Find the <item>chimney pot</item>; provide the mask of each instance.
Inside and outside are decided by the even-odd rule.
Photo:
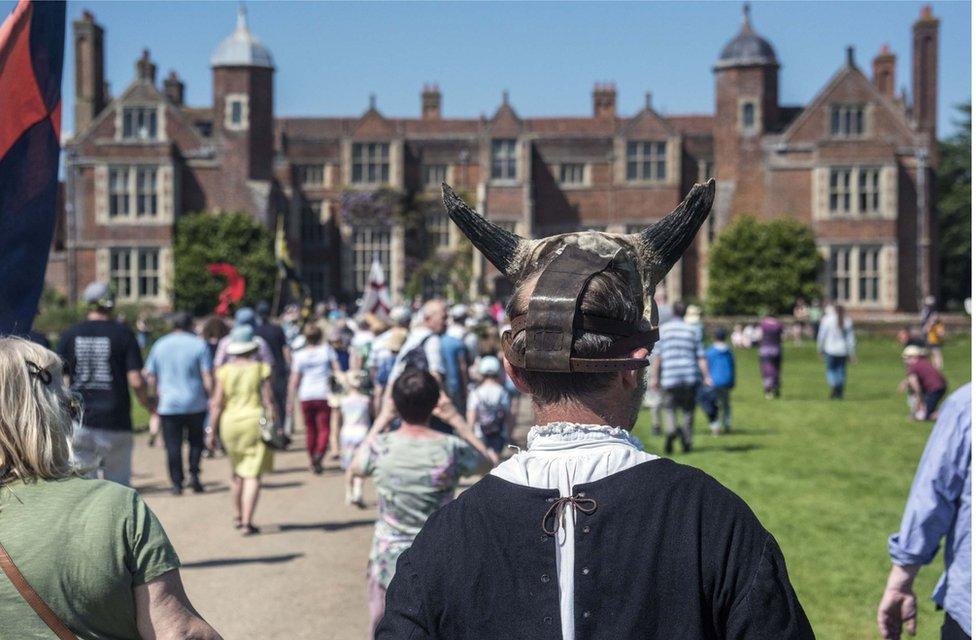
[[[441,117],[441,95],[438,83],[425,83],[421,97],[421,115],[423,120],[439,120]]]
[[[150,53],[148,49],[143,49],[142,55],[136,63],[137,76],[139,79],[146,80],[154,84],[156,75],[156,65],[150,60]]]
[[[855,66],[854,47],[849,45],[846,49],[846,56],[847,66],[851,67]]]
[[[593,118],[607,118],[612,119],[616,117],[616,86],[611,82],[596,82],[592,93],[593,109]]]
[[[164,82],[164,93],[171,102],[178,106],[182,106],[184,102],[184,91],[185,85],[179,78],[175,71],[171,70]]]

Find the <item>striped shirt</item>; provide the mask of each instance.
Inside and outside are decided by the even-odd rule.
[[[660,325],[660,337],[654,349],[654,356],[661,358],[660,383],[662,388],[669,389],[681,386],[693,386],[701,383],[701,374],[698,363],[699,359],[704,357],[704,349],[701,338],[700,326],[688,324],[682,318],[674,318]]]

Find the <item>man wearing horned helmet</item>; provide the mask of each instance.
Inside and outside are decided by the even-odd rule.
[[[814,635],[788,578],[784,558],[776,542],[741,499],[703,472],[644,452],[631,433],[642,401],[649,352],[657,338],[658,315],[652,292],[690,243],[712,207],[714,181],[695,186],[677,210],[637,235],[582,232],[529,241],[498,228],[473,211],[445,185],[443,198],[451,218],[479,250],[515,285],[508,311],[512,328],[503,336],[504,367],[520,390],[532,397],[537,425],[529,432],[527,449],[512,457],[432,517],[399,562],[376,638],[533,639],[808,639]]]

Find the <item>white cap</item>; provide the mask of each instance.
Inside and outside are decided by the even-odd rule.
[[[501,370],[501,364],[497,357],[489,355],[482,357],[478,364],[478,374],[485,376],[496,376],[500,374]]]

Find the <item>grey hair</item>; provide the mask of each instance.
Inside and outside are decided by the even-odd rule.
[[[16,480],[58,479],[72,475],[70,439],[72,427],[69,405],[69,395],[63,383],[62,362],[55,353],[34,343],[18,338],[0,338],[0,485]],[[31,365],[38,368],[31,372]]]
[[[587,285],[581,297],[580,308],[584,313],[630,322],[637,322],[644,314],[644,301],[642,297],[633,295],[628,273],[611,268],[594,276]],[[535,402],[542,404],[552,404],[583,399],[599,394],[607,389],[615,373],[559,373],[519,370],[519,376],[529,388]],[[596,358],[607,356],[614,342],[609,336],[576,330],[571,357]],[[507,307],[507,313],[510,318],[527,313],[530,296],[534,290],[540,274],[540,270],[521,281]],[[516,353],[525,354],[525,331],[514,337],[512,348]]]

